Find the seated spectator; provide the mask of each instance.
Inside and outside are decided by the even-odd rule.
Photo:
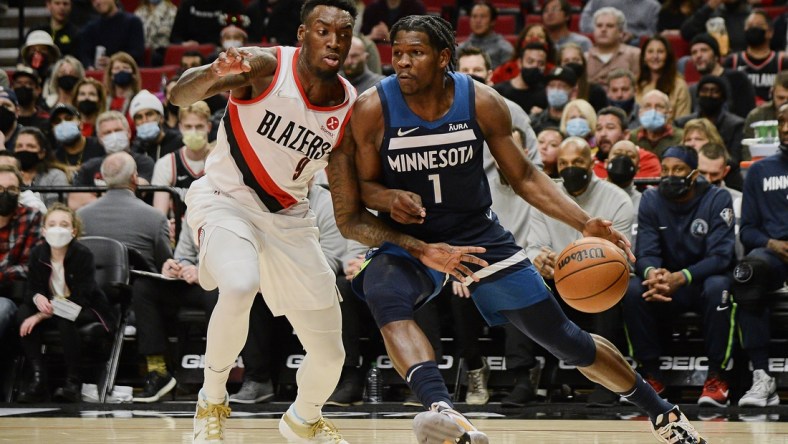
[[[768,293],[783,286],[788,276],[788,226],[785,222],[785,216],[788,212],[788,202],[785,195],[784,179],[788,174],[788,106],[782,105],[778,112],[780,152],[754,163],[750,168],[745,181],[742,207],[741,240],[748,254],[734,269],[733,297],[740,309],[738,313],[742,332],[742,346],[751,360],[753,370],[753,386],[739,399],[739,407],[761,407],[777,405],[779,401],[775,380],[769,373],[770,315]]]
[[[528,113],[533,112],[533,108],[538,106],[539,110],[547,107],[546,95],[543,87],[544,81],[544,72],[547,61],[547,53],[544,44],[536,42],[527,43],[517,64],[520,68],[520,75],[510,80],[493,85],[501,95],[517,104]]]
[[[388,41],[391,27],[401,18],[411,15],[422,15],[426,14],[426,10],[421,0],[376,0],[367,5],[363,12],[362,21],[361,33],[374,41]]]
[[[560,146],[563,141],[563,136],[560,130],[554,127],[552,128],[548,127],[539,132],[537,138],[537,148],[543,163],[543,172],[553,179],[557,179],[559,177],[557,169],[557,153]]]
[[[769,100],[771,90],[775,76],[783,70],[785,53],[771,50],[770,45],[773,34],[773,24],[771,19],[765,11],[759,9],[752,12],[745,21],[744,33],[747,46],[744,51],[731,53],[724,62],[725,67],[745,72],[754,88],[758,102]]]
[[[489,1],[483,0],[478,2],[472,7],[470,15],[470,23],[471,33],[470,37],[459,45],[459,50],[470,46],[478,48],[485,52],[490,58],[493,69],[509,60],[514,52],[512,45],[501,35],[494,31],[495,21],[498,15],[498,9]]]
[[[176,105],[170,102],[171,92],[178,80],[180,76],[175,75],[168,80],[164,92],[164,102],[163,102],[165,113],[165,117],[163,125],[164,129],[174,130],[178,129],[178,122],[179,107]]]
[[[622,109],[627,114],[627,128],[631,130],[640,127],[639,116],[639,106],[635,100],[636,90],[636,85],[635,76],[627,69],[616,69],[609,73],[607,79],[607,97],[609,105]]]
[[[659,13],[657,23],[657,31],[663,35],[666,35],[666,31],[673,34],[678,34],[683,23],[696,11],[704,4],[703,0],[665,0]]]
[[[110,57],[109,61],[106,65],[103,81],[105,89],[107,93],[106,102],[106,109],[111,110],[118,111],[124,114],[128,111],[131,99],[141,90],[141,77],[139,71],[138,65],[130,55],[124,52],[119,52]]]
[[[743,257],[744,249],[740,241],[739,236],[742,202],[742,192],[727,187],[724,179],[726,178],[731,170],[729,163],[730,159],[726,149],[721,145],[713,143],[707,143],[698,150],[698,168],[699,174],[706,178],[709,183],[727,191],[731,196],[735,220],[736,243],[735,248],[737,260]]]
[[[125,152],[110,153],[101,163],[101,174],[109,189],[100,198],[76,211],[84,224],[84,235],[89,236],[104,236],[120,241],[130,248],[138,251],[144,260],[148,270],[162,270],[166,260],[172,257],[169,236],[169,227],[166,218],[158,211],[135,196],[134,192],[138,184],[138,175],[135,161],[129,153]]]
[[[588,101],[594,108],[597,111],[607,106],[608,100],[604,88],[597,84],[588,82],[587,65],[584,53],[579,45],[569,42],[560,47],[558,54],[558,65],[572,69],[577,77],[577,86],[572,93],[571,100],[578,99],[582,99]]]
[[[676,120],[675,125],[683,128],[688,121],[699,118],[704,118],[713,124],[722,139],[722,145],[726,147],[730,155],[732,165],[734,169],[730,185],[737,189],[741,189],[742,183],[740,176],[739,164],[742,158],[743,119],[723,109],[724,104],[727,100],[728,92],[725,87],[725,83],[720,77],[710,76],[704,76],[698,84],[699,111]]]
[[[144,276],[136,277],[133,284],[132,308],[135,314],[137,331],[138,353],[146,358],[147,370],[146,382],[142,391],[133,398],[133,402],[154,403],[174,388],[178,382],[167,369],[165,354],[168,345],[167,334],[167,326],[181,307],[197,308],[206,311],[206,324],[218,300],[218,290],[204,290],[199,284],[199,251],[194,241],[191,230],[186,229],[181,231],[173,258],[166,259],[160,269],[164,279]],[[149,223],[151,228],[147,240],[157,243],[162,241],[159,224],[160,220],[146,208],[145,212],[150,214],[135,221]],[[132,196],[123,197],[138,200],[137,206],[146,205]],[[141,230],[138,235],[145,236]]]
[[[366,64],[369,57],[364,41],[357,35],[352,38],[351,46],[342,68],[342,73],[350,82],[355,87],[359,94],[374,86],[380,80],[384,77],[371,71]]]
[[[144,154],[130,152],[130,132],[127,119],[117,111],[107,111],[97,117],[97,135],[106,152],[106,156],[91,159],[83,163],[73,181],[74,186],[103,186],[108,184],[103,177],[102,162],[112,153],[125,152],[131,155],[136,164],[135,173],[135,185],[149,185],[152,177],[154,163],[152,159]],[[83,193],[71,192],[68,201],[70,207],[78,209],[96,199],[95,193]]]
[[[577,44],[581,50],[581,54],[589,51],[592,45],[591,39],[582,34],[576,33],[569,30],[569,26],[572,18],[572,6],[568,0],[547,0],[542,7],[542,23],[549,34],[557,50],[569,43]]]
[[[69,186],[66,175],[62,170],[54,166],[53,150],[49,148],[49,142],[41,131],[34,127],[25,127],[19,133],[15,145],[14,156],[19,160],[23,186]],[[58,193],[42,193],[43,200],[48,207],[58,201]]]
[[[22,66],[30,68],[38,74],[39,79],[48,80],[50,72],[50,67],[60,58],[61,54],[58,48],[55,44],[50,33],[43,31],[33,31],[28,34],[24,45],[20,51]]]
[[[48,110],[43,107],[44,102],[41,96],[42,90],[39,76],[35,70],[27,67],[20,67],[14,73],[12,77],[12,86],[16,95],[18,103],[17,114],[17,119],[20,125],[25,126],[32,126],[48,133]]]
[[[636,97],[636,101],[640,101],[644,94],[650,90],[657,89],[667,94],[670,100],[671,107],[674,111],[674,117],[679,118],[689,114],[691,110],[691,101],[687,85],[683,78],[677,73],[676,60],[671,45],[664,36],[654,36],[647,39],[641,47],[640,62],[640,72]]]
[[[248,21],[249,17],[244,15],[244,5],[241,0],[227,0],[220,2],[209,0],[184,0],[179,3],[169,39],[172,44],[196,45],[201,44],[219,44],[220,31],[226,26],[233,23],[233,19],[242,21]]]
[[[177,8],[170,0],[142,0],[134,13],[141,21],[143,26],[145,47],[151,50],[151,64],[154,66],[159,66],[163,64],[165,50],[170,44],[170,37],[175,19]]]
[[[623,111],[614,107],[608,107],[600,111],[597,118],[596,135],[596,144],[597,150],[595,154],[594,171],[595,175],[600,178],[606,178],[609,164],[608,160],[610,151],[619,142],[630,138],[630,131],[624,125],[626,117]],[[656,155],[641,148],[636,148],[638,152],[637,159],[638,167],[635,171],[635,177],[645,177],[649,178],[658,177],[661,169],[659,160]],[[621,187],[620,182],[612,181]]]
[[[205,56],[199,51],[195,50],[188,50],[183,53],[180,60],[180,71],[181,73],[185,71],[190,68],[197,67],[206,64]]]
[[[86,137],[96,136],[95,123],[97,116],[106,111],[107,102],[106,91],[103,84],[92,78],[85,78],[75,85],[76,97],[76,107],[80,114],[80,121],[82,125],[82,134]]]
[[[81,80],[85,78],[85,71],[83,66],[79,60],[72,56],[66,55],[55,63],[53,70],[53,74],[48,83],[45,91],[47,108],[51,108],[58,104],[64,104],[76,106],[76,86]]]
[[[565,106],[569,103],[572,94],[577,84],[577,78],[573,69],[558,66],[549,73],[546,78],[546,91],[548,107],[539,113],[532,116],[532,127],[537,134],[544,129],[550,127],[559,127]]]
[[[709,143],[725,147],[725,142],[712,122],[705,118],[700,118],[687,121],[684,125],[684,136],[681,144],[692,147],[698,151],[705,145]],[[740,165],[738,162],[734,162],[731,158],[730,150],[726,156],[730,170],[728,177],[729,182],[739,191],[742,186],[742,181]]]
[[[29,32],[39,30],[44,32],[52,37],[54,44],[58,47],[60,54],[78,57],[79,42],[79,29],[70,19],[72,8],[72,0],[46,0],[45,4],[49,15],[49,19],[48,23],[32,27]]]
[[[211,129],[210,110],[204,101],[199,101],[179,110],[179,126],[183,139],[184,146],[175,151],[162,156],[155,164],[151,184],[155,186],[167,186],[176,188],[180,195],[181,206],[178,213],[181,217],[185,212],[184,202],[186,193],[191,183],[204,175],[205,160],[210,150],[208,139]],[[166,215],[170,214],[171,199],[168,192],[155,192],[152,205]]]
[[[593,83],[602,84],[606,83],[607,75],[613,70],[619,68],[627,68],[636,75],[639,73],[639,67],[640,49],[626,44],[625,35],[627,20],[620,10],[610,7],[604,7],[596,11],[593,15],[593,34],[594,46],[585,54],[589,82]]]
[[[63,169],[69,182],[73,182],[73,178],[84,162],[94,158],[104,157],[105,150],[96,137],[85,137],[82,133],[83,122],[81,121],[79,112],[71,106],[62,104],[55,107],[50,114],[50,121],[57,144],[54,152],[54,156],[59,168]]]
[[[771,100],[768,101],[749,112],[745,120],[743,134],[744,138],[752,138],[756,136],[751,124],[762,121],[777,120],[777,111],[783,104],[788,103],[788,71],[782,71],[774,77],[774,81],[770,91]],[[748,147],[743,146],[742,159],[747,161],[751,158]]]
[[[634,3],[628,0],[588,0],[583,8],[580,20],[580,30],[585,33],[591,33],[595,31],[597,12],[603,9],[610,8],[618,10],[623,16],[627,17],[627,22],[621,28],[624,42],[646,36],[651,36],[657,33],[657,24],[655,20],[659,13],[660,5],[657,0],[642,0]]]
[[[80,59],[84,66],[94,69],[105,70],[111,63],[111,57],[117,53],[125,53],[138,65],[143,64],[143,60],[145,48],[145,38],[143,24],[139,17],[121,10],[114,0],[92,0],[92,6],[99,16],[86,24],[81,32]],[[103,46],[106,51],[102,54],[97,52],[97,46]]]
[[[595,145],[595,133],[597,125],[597,117],[595,112],[591,106],[587,101],[581,99],[577,99],[570,102],[564,107],[561,119],[560,126],[561,132],[567,135],[567,137],[579,137],[584,139],[591,145]]]
[[[138,153],[145,154],[155,161],[165,155],[175,151],[183,145],[178,131],[163,129],[164,109],[160,100],[148,90],[141,90],[131,101],[129,108],[129,114],[132,118],[136,129],[136,137],[132,143],[131,150]]]
[[[680,29],[682,38],[687,41],[691,41],[698,35],[706,32],[706,24],[710,18],[720,17],[724,19],[725,27],[727,31],[730,51],[737,52],[745,49],[746,45],[744,26],[746,20],[750,13],[751,9],[748,2],[740,0],[709,0],[706,4],[695,11],[683,24]],[[728,48],[721,54],[717,54],[724,56],[728,54]]]
[[[249,40],[247,32],[242,28],[233,24],[231,24],[223,28],[220,33],[220,47],[225,50],[235,47],[236,48],[246,46]]]
[[[691,311],[699,313],[703,321],[703,336],[708,362],[708,375],[698,404],[725,407],[728,403],[728,384],[723,373],[728,363],[726,350],[730,347],[733,310],[725,301],[724,293],[730,290],[729,272],[734,254],[734,232],[732,202],[728,193],[698,178],[697,152],[689,146],[670,146],[662,156],[662,177],[659,187],[646,190],[643,194],[638,212],[638,241],[636,245],[635,275],[630,278],[629,286],[623,300],[624,316],[635,359],[642,364],[641,370],[647,380],[659,394],[666,389],[661,377],[659,359],[662,353],[661,341],[673,318],[682,312]]]
[[[28,275],[28,289],[17,316],[20,325],[20,333],[23,349],[32,371],[30,382],[22,390],[18,397],[19,403],[34,403],[46,401],[49,396],[46,373],[43,361],[41,331],[47,328],[57,328],[60,337],[66,364],[65,384],[54,392],[54,401],[74,403],[81,402],[82,381],[80,367],[82,352],[81,338],[78,327],[91,323],[100,322],[108,334],[112,333],[109,329],[114,323],[114,314],[104,294],[96,283],[93,253],[76,239],[80,234],[80,222],[75,213],[63,204],[53,204],[44,219],[43,235],[46,242],[39,244],[31,250]],[[75,320],[65,317],[54,307],[53,300],[64,299],[81,307]]]
[[[744,119],[756,104],[754,87],[745,73],[733,69],[725,68],[719,63],[720,49],[717,40],[708,34],[701,34],[692,39],[690,45],[691,59],[697,70],[703,76],[710,75],[723,78],[727,83],[728,99],[726,103],[727,110]],[[692,85],[689,92],[693,102],[692,110],[698,110],[697,85]]]
[[[17,134],[22,127],[18,122],[17,114],[18,112],[18,103],[16,95],[13,90],[2,87],[0,87],[0,139],[6,151],[13,152],[14,147]]]
[[[630,140],[620,140],[613,145],[605,162],[605,168],[607,176],[607,181],[612,183],[627,192],[632,201],[634,213],[633,216],[632,244],[632,249],[636,248],[634,241],[637,223],[637,214],[642,194],[638,191],[634,185],[634,179],[639,172],[641,159],[640,154],[642,150],[636,146]]]
[[[19,196],[19,204],[36,209],[43,214],[46,214],[47,208],[41,198],[40,194],[28,189],[21,192]],[[19,159],[16,158],[13,153],[0,150],[0,165],[5,165],[13,167],[19,170],[20,164]]]
[[[494,85],[514,78],[521,74],[521,70],[520,61],[522,57],[525,46],[531,43],[539,42],[543,44],[547,54],[545,69],[551,69],[556,59],[556,49],[554,44],[544,27],[541,23],[533,23],[525,26],[519,34],[515,45],[514,52],[510,60],[494,69],[491,81]]]
[[[683,131],[679,128],[675,128],[672,124],[672,112],[668,96],[659,90],[652,90],[644,95],[639,108],[639,119],[640,127],[631,132],[630,140],[638,146],[658,156],[668,147],[680,143],[683,137]]]
[[[573,201],[589,214],[594,214],[612,222],[615,229],[622,233],[631,233],[634,213],[630,197],[622,190],[611,183],[600,180],[593,173],[593,161],[590,146],[585,139],[577,137],[569,137],[562,142],[558,152],[558,172],[563,181],[563,189]],[[574,241],[582,238],[582,234],[565,225],[549,223],[549,219],[539,211],[533,211],[528,232],[526,253],[544,279],[553,287],[554,271],[558,255],[566,247]],[[589,317],[593,325],[592,331],[614,342],[620,342],[621,335],[619,331],[623,325],[618,307],[614,307],[604,312]],[[618,401],[618,396],[596,384],[594,392],[589,399],[589,403],[597,405],[608,405]],[[577,320],[580,314],[564,305],[564,310]]]

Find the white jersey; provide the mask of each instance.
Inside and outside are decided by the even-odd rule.
[[[296,74],[296,62],[301,48],[276,47],[278,64],[271,85],[258,97],[248,100],[242,100],[231,97],[218,131],[216,145],[206,160],[206,177],[215,188],[230,195],[247,206],[260,207],[270,212],[277,212],[306,200],[309,181],[315,173],[326,168],[330,151],[340,143],[357,94],[355,88],[345,79],[338,76],[345,90],[345,99],[342,104],[330,107],[316,106],[310,103]]]

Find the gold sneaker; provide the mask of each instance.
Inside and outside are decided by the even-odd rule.
[[[350,444],[342,438],[335,425],[322,417],[315,424],[303,424],[295,420],[286,412],[282,417],[279,423],[279,432],[291,443],[316,444]]]
[[[198,396],[198,400],[194,420],[194,425],[193,444],[220,444],[224,443],[224,429],[226,420],[230,415],[229,401],[226,395],[223,404],[216,404],[208,403],[201,390]]]

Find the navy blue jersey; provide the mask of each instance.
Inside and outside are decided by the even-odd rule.
[[[454,84],[454,100],[448,112],[436,121],[424,121],[410,110],[401,92],[396,76],[391,76],[378,83],[377,88],[382,104],[385,122],[385,132],[380,150],[382,165],[382,184],[389,188],[407,190],[420,195],[427,214],[425,222],[419,225],[404,225],[394,222],[386,212],[379,216],[399,231],[429,242],[445,242],[462,238],[474,238],[495,223],[489,209],[492,202],[489,185],[483,169],[483,135],[476,120],[474,82],[466,74],[448,73]]]

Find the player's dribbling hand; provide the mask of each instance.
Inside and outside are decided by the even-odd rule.
[[[482,247],[457,247],[442,243],[435,243],[426,245],[419,259],[423,263],[427,266],[436,270],[447,273],[456,278],[458,281],[463,282],[469,277],[478,283],[479,279],[464,263],[475,264],[483,267],[487,267],[488,263],[482,259],[472,255],[472,253],[483,253],[487,250]]]
[[[228,51],[221,52],[216,60],[211,64],[211,68],[219,77],[235,74],[239,74],[251,71],[251,66],[248,59],[252,57],[252,53],[245,49],[232,47],[227,50]]]
[[[631,242],[620,232],[612,227],[612,222],[601,218],[592,218],[587,221],[582,233],[584,237],[590,237],[588,236],[603,238],[611,242],[623,250],[628,259],[632,262],[637,261],[631,250]]]
[[[547,247],[542,246],[540,253],[535,257],[533,263],[535,267],[545,279],[554,279],[554,270],[556,257],[556,253]]]
[[[395,221],[402,224],[419,224],[423,223],[426,216],[426,210],[422,205],[421,197],[417,194],[406,191],[398,191],[394,194],[394,198],[391,203],[390,212],[391,218]]]
[[[456,281],[452,281],[452,291],[454,295],[464,298],[470,298],[470,292],[467,286],[460,282]]]

